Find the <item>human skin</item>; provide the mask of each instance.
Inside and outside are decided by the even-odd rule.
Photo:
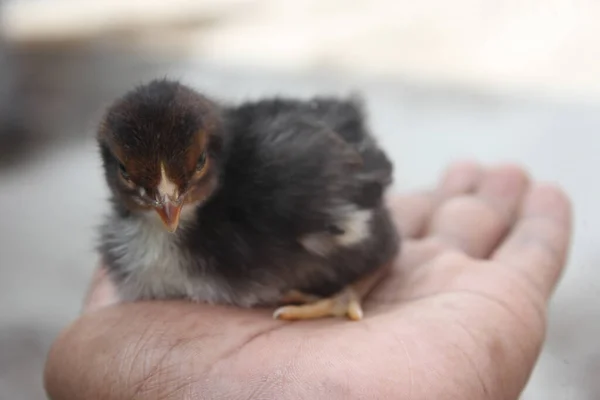
[[[52,400],[81,399],[328,399],[518,399],[537,360],[545,335],[548,302],[565,266],[571,235],[571,209],[568,197],[557,187],[533,182],[521,168],[509,164],[487,168],[467,161],[450,165],[434,191],[391,197],[389,202],[404,238],[403,248],[391,274],[371,294],[365,304],[365,319],[357,322],[332,318],[310,321],[287,322],[272,319],[272,310],[248,310],[175,301],[119,304],[102,266],[96,273],[81,316],[58,337],[48,356],[45,374],[45,386]]]

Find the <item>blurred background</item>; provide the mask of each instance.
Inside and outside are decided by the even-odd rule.
[[[154,77],[177,78],[223,100],[243,100],[271,94],[306,96],[317,93],[338,94],[361,91],[367,100],[372,127],[395,159],[398,190],[407,190],[432,184],[449,161],[470,156],[485,162],[516,161],[528,167],[535,178],[560,183],[573,198],[576,212],[575,240],[568,268],[552,304],[550,330],[543,354],[522,399],[600,399],[600,342],[600,184],[600,3],[590,0],[422,0],[375,0],[350,2],[341,0],[167,0],[2,0],[0,6],[0,230],[0,399],[22,400],[44,399],[41,376],[46,351],[58,332],[76,317],[95,261],[95,228],[106,207],[106,192],[93,139],[95,126],[105,104],[134,85]]]

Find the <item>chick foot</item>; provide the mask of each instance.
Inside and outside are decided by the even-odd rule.
[[[275,319],[292,320],[313,319],[327,317],[338,317],[347,316],[353,320],[361,320],[363,313],[359,296],[350,286],[338,294],[332,297],[315,300],[302,305],[289,305],[278,308],[273,315]],[[303,302],[302,299],[314,299],[315,296],[298,293],[302,295],[289,302]]]
[[[286,305],[276,309],[273,315],[274,319],[291,320],[301,320],[314,319],[328,317],[342,317],[346,316],[351,320],[357,321],[363,318],[362,302],[366,296],[381,279],[388,268],[382,268],[372,274],[343,289],[342,291],[331,297],[324,298],[294,290],[289,292],[282,300],[285,304],[294,303],[301,303],[301,305]]]
[[[285,295],[283,297],[280,302],[287,305],[292,304],[302,304],[313,303],[321,299],[321,297],[315,295],[309,294],[296,290],[291,290]]]

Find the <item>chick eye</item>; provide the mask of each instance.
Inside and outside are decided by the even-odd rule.
[[[123,164],[119,164],[119,170],[121,175],[125,180],[129,181],[130,179],[130,177],[126,170],[125,166]]]
[[[196,170],[197,172],[202,171],[205,166],[206,162],[206,152],[203,152],[200,156],[196,166]]]

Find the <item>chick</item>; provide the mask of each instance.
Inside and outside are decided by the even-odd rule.
[[[176,81],[164,79],[152,81],[125,94],[109,107],[99,128],[97,137],[106,180],[111,192],[112,208],[101,225],[99,250],[123,301],[159,299],[187,299],[214,304],[227,304],[242,307],[273,307],[275,318],[291,320],[339,316],[357,320],[363,317],[362,300],[384,275],[387,267],[400,249],[399,236],[384,202],[384,193],[392,181],[392,164],[367,130],[360,100],[319,97],[305,101],[277,97],[236,105],[219,103]]]

